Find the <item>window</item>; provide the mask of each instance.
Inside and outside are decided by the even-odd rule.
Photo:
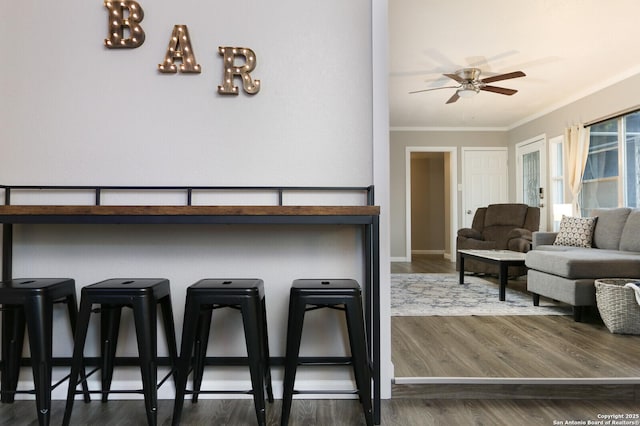
[[[625,166],[625,205],[631,207],[639,207],[640,199],[640,111],[628,116],[625,120],[625,151],[626,155]]]
[[[617,207],[621,206],[638,207],[640,195],[640,110],[636,112],[602,122],[591,126],[589,151],[582,181],[581,199],[582,215],[588,216],[591,210],[600,207]]]

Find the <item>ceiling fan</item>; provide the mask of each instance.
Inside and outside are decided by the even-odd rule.
[[[486,91],[510,96],[518,92],[517,90],[488,85],[488,83],[527,76],[524,72],[518,71],[492,76],[480,79],[481,70],[478,68],[464,68],[456,71],[454,74],[442,74],[452,79],[460,84],[457,86],[448,86],[436,88],[420,90],[409,92],[411,94],[429,91],[451,88],[457,89],[452,97],[445,104],[455,103],[460,97],[470,97],[476,94],[480,91]]]

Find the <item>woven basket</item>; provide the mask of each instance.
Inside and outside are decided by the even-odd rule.
[[[633,289],[624,287],[625,284],[631,282],[638,282],[638,279],[626,279],[619,278],[615,279],[603,279],[595,280],[596,298],[598,308],[604,323],[611,333],[640,335],[640,306],[635,297],[635,293]]]

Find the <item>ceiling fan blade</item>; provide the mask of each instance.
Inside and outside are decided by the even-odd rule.
[[[438,90],[442,89],[459,88],[459,86],[445,86],[447,87],[442,87],[426,89],[418,90],[409,92],[409,94],[411,94],[423,92]]]
[[[456,91],[452,97],[445,103],[448,104],[456,102],[459,98],[458,92]]]
[[[486,86],[480,88],[480,90],[487,91],[500,94],[507,95],[512,95],[518,92],[517,91],[517,90],[499,87],[486,85]]]
[[[509,79],[517,78],[526,76],[525,72],[520,71],[516,71],[510,73],[502,74],[481,79],[482,82],[487,83]]]
[[[443,75],[452,79],[458,82],[458,83],[462,83],[465,81],[459,75],[455,74],[443,74]]]

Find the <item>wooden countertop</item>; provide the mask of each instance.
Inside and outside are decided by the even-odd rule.
[[[90,206],[76,205],[0,205],[0,216],[150,216],[363,216],[379,215],[380,211],[379,206],[186,206],[182,205],[178,206],[131,206],[109,205]]]

